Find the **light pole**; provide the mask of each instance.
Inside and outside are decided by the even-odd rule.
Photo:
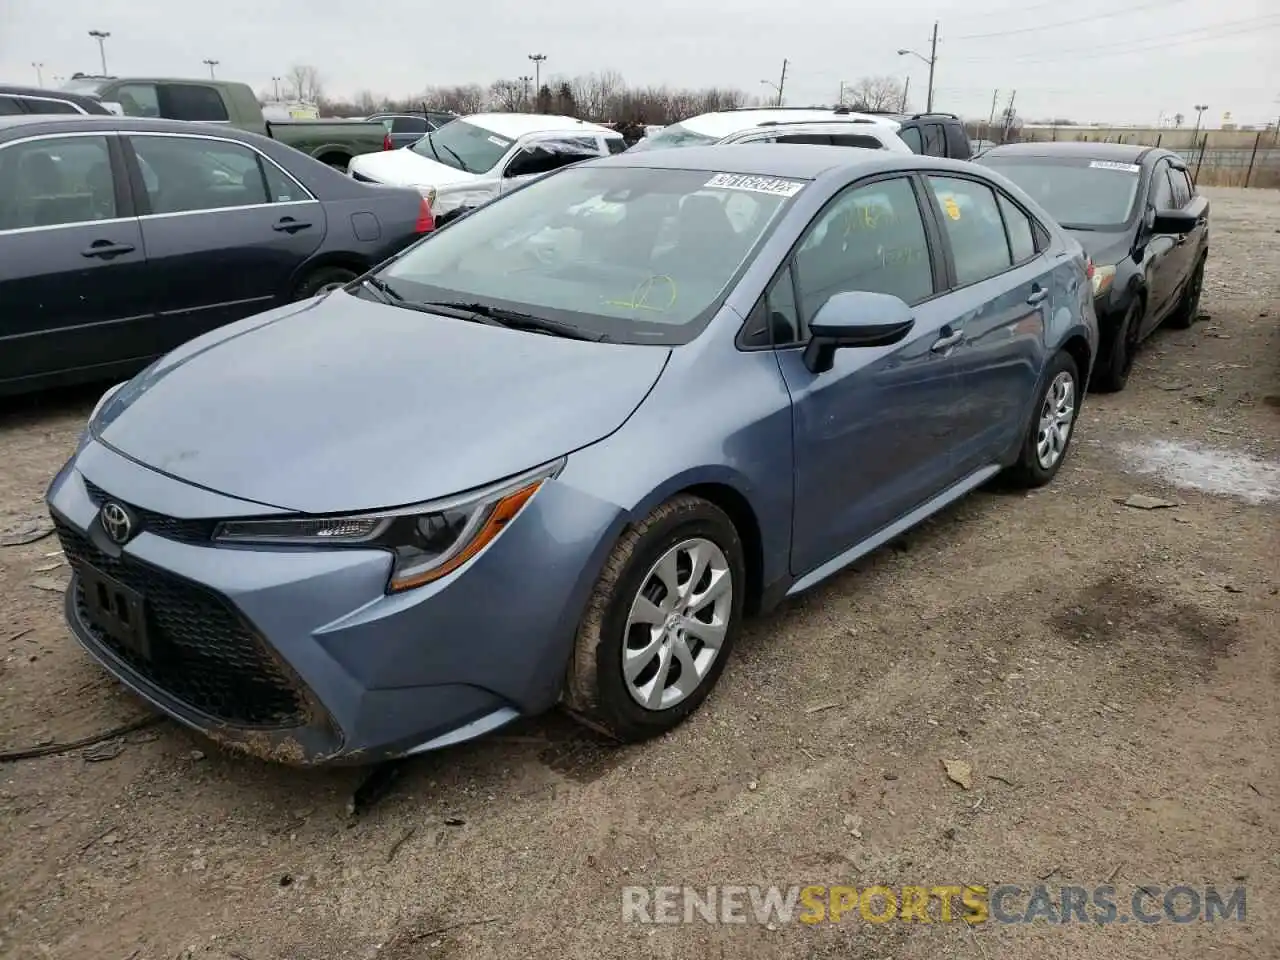
[[[523,105],[527,110],[529,106],[529,85],[533,80],[533,78],[527,75],[523,75],[517,78],[523,84]]]
[[[528,59],[535,63],[535,76],[534,80],[535,86],[535,98],[540,98],[541,85],[540,78],[540,71],[542,63],[547,60],[547,55],[540,53],[528,54]]]
[[[1208,109],[1208,105],[1195,105],[1194,108],[1197,112],[1197,116],[1192,138],[1192,145],[1194,146],[1196,142],[1196,138],[1201,125],[1201,120],[1203,112]]]
[[[280,83],[283,78],[273,75],[272,80],[274,87],[275,95],[275,99],[278,103],[280,100]]]
[[[105,57],[105,49],[104,40],[111,36],[110,32],[97,30],[91,30],[87,34],[97,41],[100,49],[100,56],[102,75],[107,77],[107,65]]]
[[[936,20],[933,26],[930,48],[932,52],[928,58],[912,50],[902,48],[897,51],[899,56],[906,55],[914,56],[928,65],[929,69],[926,108],[926,112],[932,112],[934,87],[934,71],[937,58],[936,52],[938,33],[938,24]]]
[[[210,68],[209,69],[211,80],[216,79],[215,74],[215,67],[221,62],[213,59],[206,59],[201,61]]]
[[[43,87],[43,82],[42,69],[44,65],[43,62],[32,62],[32,65],[37,74],[38,87]]]

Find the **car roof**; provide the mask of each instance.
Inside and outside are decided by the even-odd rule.
[[[702,114],[679,121],[681,126],[699,134],[721,138],[769,124],[828,123],[841,123],[875,124],[885,127],[896,128],[897,124],[890,118],[851,111],[838,113],[832,109],[808,108],[761,108],[749,110],[728,110]]]
[[[69,101],[85,100],[92,101],[97,99],[92,96],[75,92],[47,88],[5,84],[0,84],[0,94],[29,96],[68,100]]]
[[[567,116],[512,113],[479,113],[458,118],[497,133],[514,139],[535,133],[563,133],[578,131],[616,135],[615,131],[598,124]]]
[[[592,165],[734,173],[759,176],[814,179],[831,170],[842,169],[851,173],[870,174],[884,171],[911,170],[972,171],[974,166],[967,162],[866,148],[837,146],[788,144],[725,144],[639,151],[631,151],[587,162]]]
[[[0,116],[0,138],[9,131],[13,130],[27,136],[100,130],[130,132],[154,131],[178,133],[191,133],[257,142],[267,138],[224,124],[214,124],[156,118],[146,118],[109,115],[85,115],[56,114],[52,115]]]
[[[1001,156],[1054,157],[1101,160],[1132,163],[1140,163],[1145,156],[1156,148],[1147,145],[1077,141],[1048,141],[1044,142],[1028,142],[999,145],[984,152],[982,159]]]

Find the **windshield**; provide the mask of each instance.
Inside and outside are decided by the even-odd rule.
[[[474,303],[535,314],[617,342],[679,344],[694,338],[734,276],[792,197],[804,187],[805,181],[697,171],[589,166],[566,168],[477,210],[434,234],[380,271],[378,276],[406,300]]]
[[[663,128],[656,133],[641,140],[634,145],[630,150],[648,150],[675,147],[683,147],[713,144],[717,142],[719,138],[699,133],[677,123]]]
[[[467,121],[458,119],[443,125],[432,133],[430,138],[424,137],[407,148],[428,158],[462,171],[479,174],[490,171],[508,151],[514,141]]]
[[[70,92],[89,95],[96,95],[107,82],[105,79],[80,78],[70,80],[63,84],[62,89]]]
[[[1121,162],[1068,158],[997,156],[985,155],[981,162],[1007,177],[1026,192],[1065,228],[1088,230],[1121,229],[1131,218],[1140,178],[1139,165]]]

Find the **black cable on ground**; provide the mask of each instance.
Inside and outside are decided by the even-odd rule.
[[[164,718],[156,714],[138,719],[103,732],[70,742],[56,743],[10,751],[0,751],[0,763],[11,762],[63,753],[100,743],[161,722]]]

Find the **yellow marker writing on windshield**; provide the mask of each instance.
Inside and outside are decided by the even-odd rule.
[[[621,307],[629,309],[646,310],[657,312],[666,312],[674,306],[677,299],[676,284],[670,276],[660,275],[649,278],[638,285],[633,291],[630,300],[604,300],[605,305]],[[652,304],[651,299],[660,281],[667,287],[668,301],[665,305],[660,306]]]
[[[959,206],[953,197],[948,196],[944,199],[943,204],[947,214],[953,221],[957,221],[961,219],[961,212]]]

